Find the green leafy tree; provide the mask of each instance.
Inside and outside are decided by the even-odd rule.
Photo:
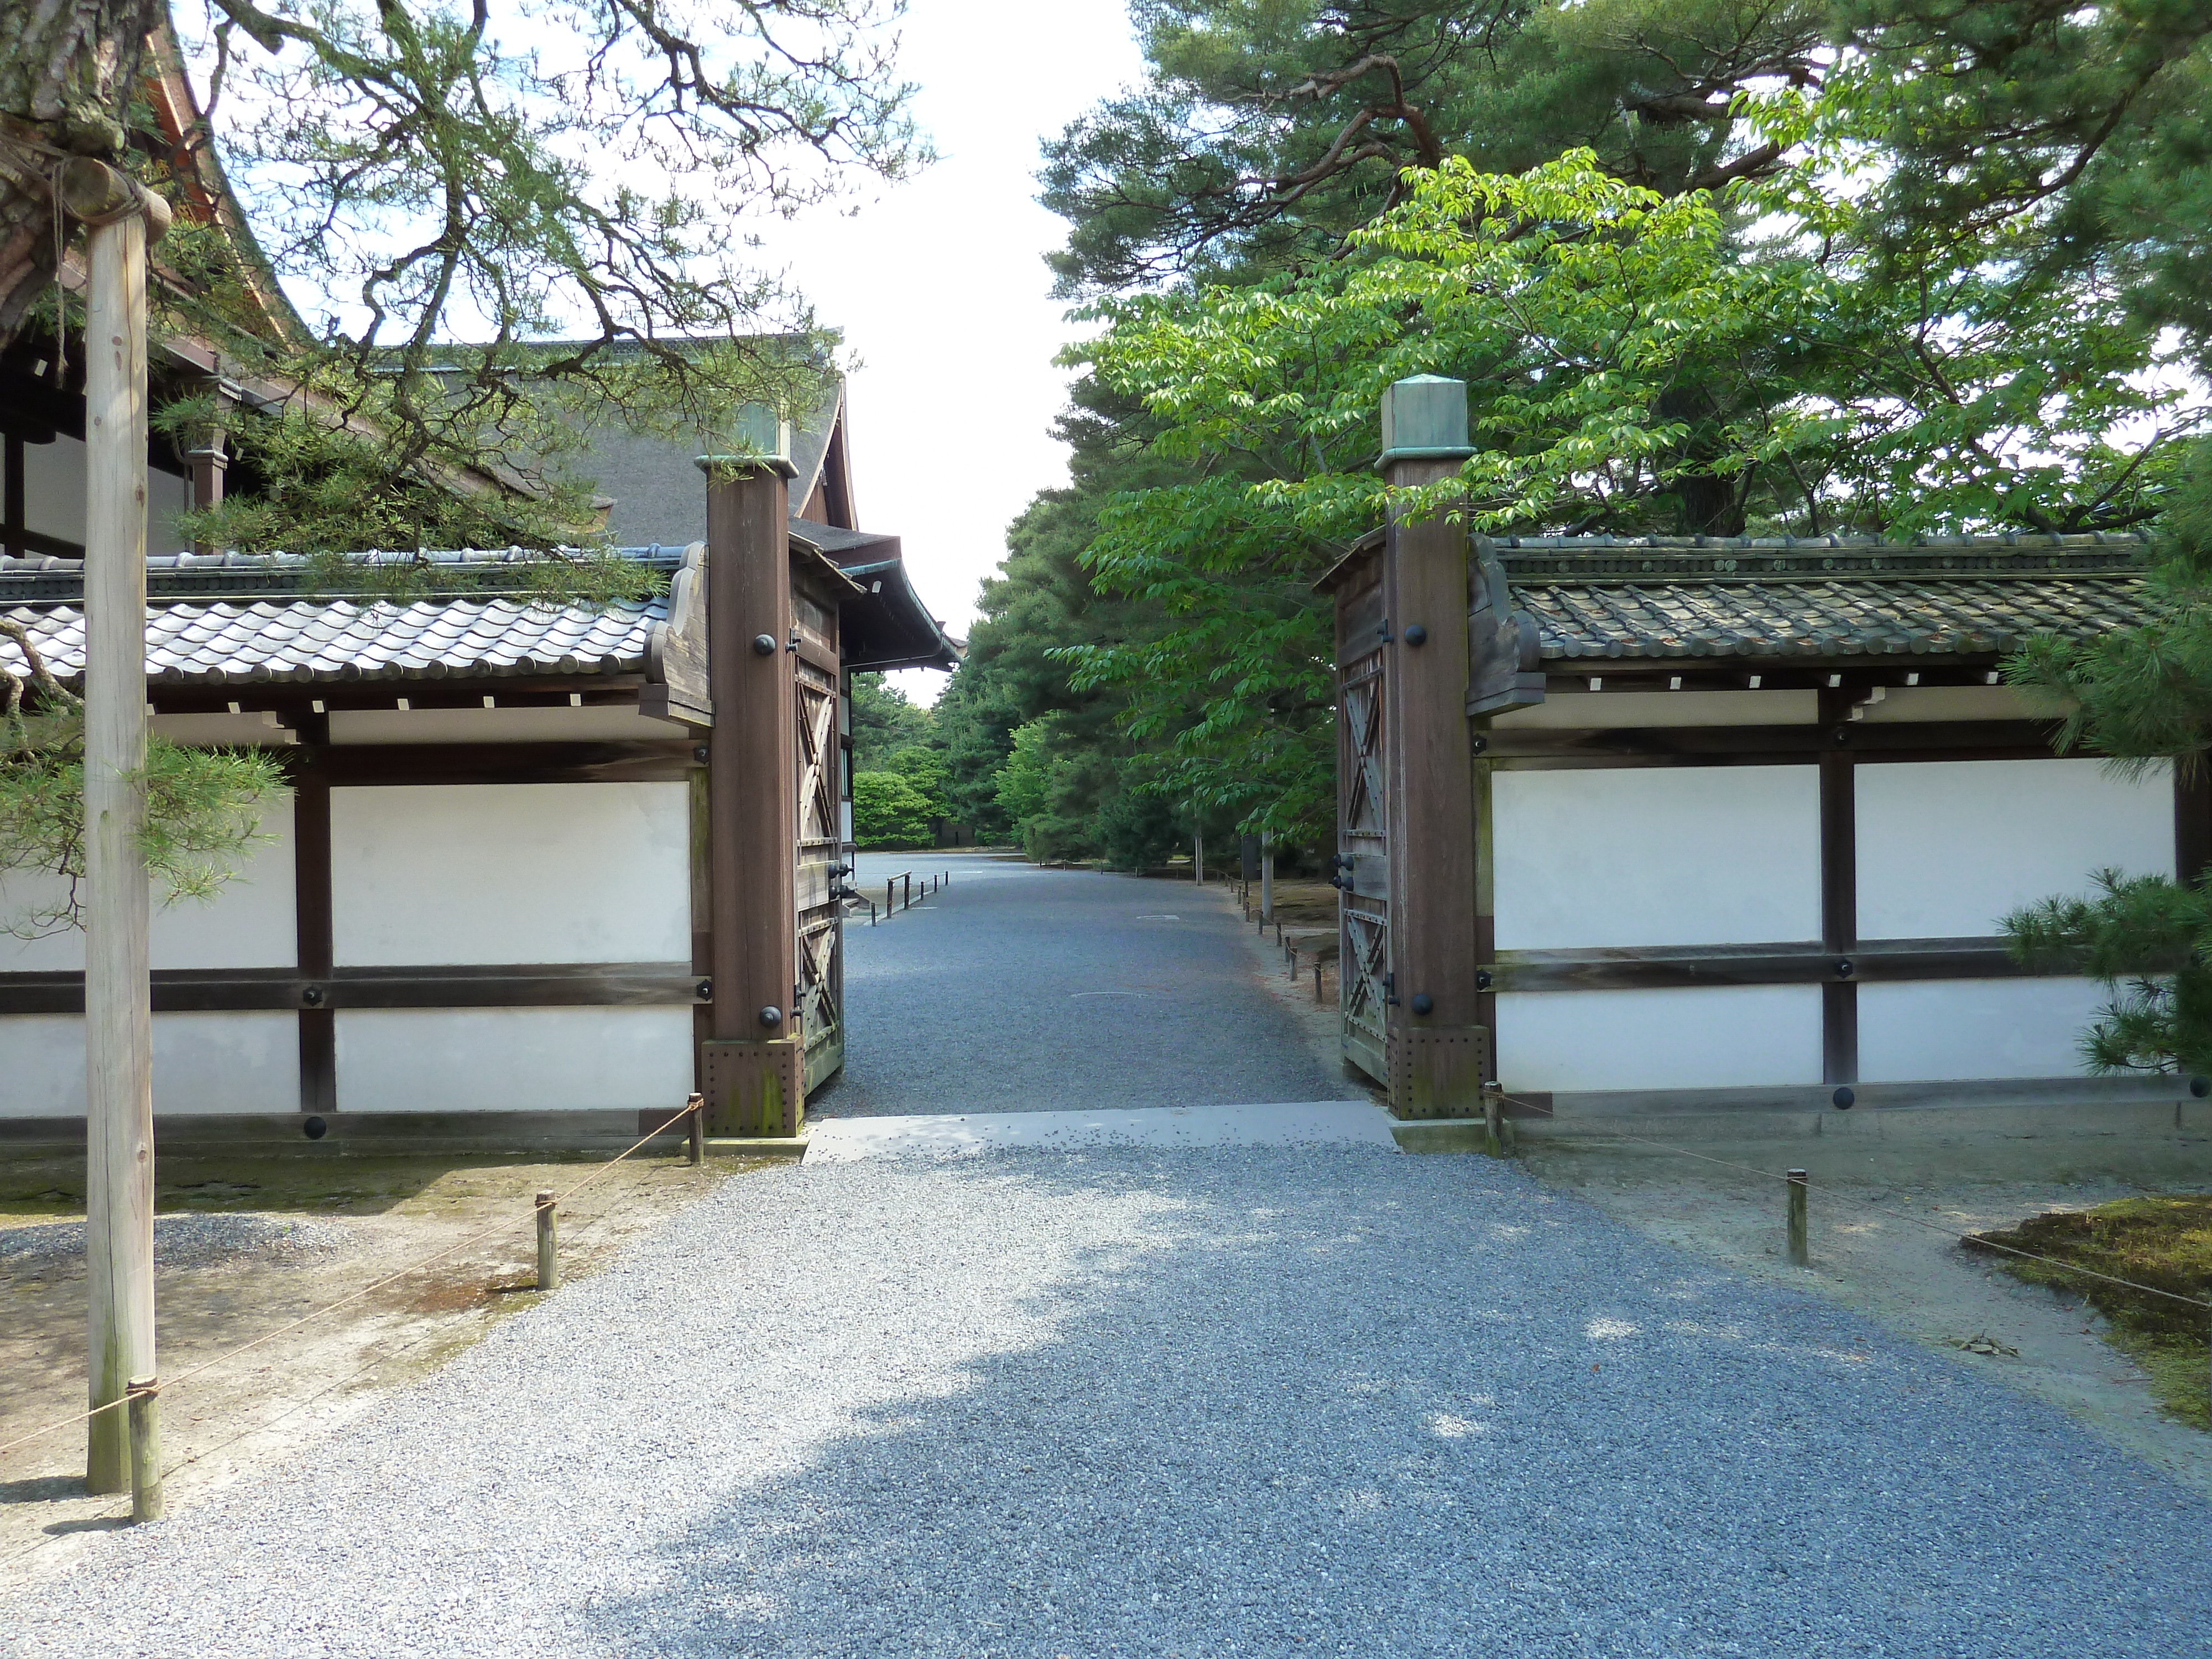
[[[925,798],[932,817],[945,817],[951,816],[945,795],[948,770],[942,751],[925,745],[915,744],[900,749],[891,758],[890,770],[904,778]]]
[[[934,836],[930,800],[909,779],[896,772],[856,772],[853,782],[854,839],[858,847],[865,850],[926,848],[933,844]]]
[[[900,689],[888,684],[880,672],[861,672],[852,676],[851,734],[853,744],[853,763],[855,772],[890,770],[894,756],[907,747],[928,744],[934,738],[936,723],[932,710],[915,705]]]
[[[1455,160],[1407,179],[1406,200],[1348,238],[1353,256],[1317,271],[1099,302],[1109,329],[1082,353],[1109,386],[1142,403],[1161,425],[1152,447],[1183,465],[1183,481],[1114,500],[1082,558],[1100,588],[1141,599],[1169,625],[1130,644],[1062,647],[1073,685],[1118,687],[1130,731],[1173,754],[1172,787],[1287,836],[1318,833],[1334,802],[1331,645],[1311,580],[1387,514],[1449,514],[1484,532],[1938,530],[2107,527],[2149,517],[2201,416],[2172,363],[2114,296],[2072,284],[2027,288],[1989,276],[1986,246],[1956,246],[1908,286],[1884,280],[1880,247],[1821,182],[1831,151],[1808,143],[1806,169],[1737,189],[1735,211],[1795,222],[1796,233],[1749,249],[1730,234],[1730,206],[1704,192],[1670,197],[1618,180],[1586,151],[1507,177]],[[1415,374],[1449,374],[1469,384],[1472,459],[1441,484],[1394,494],[1374,472],[1383,387]],[[2139,447],[2115,442],[2118,429],[2149,430]],[[1765,118],[1796,143],[1787,107]]]

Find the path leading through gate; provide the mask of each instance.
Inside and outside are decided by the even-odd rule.
[[[1745,1279],[1668,1249],[1489,1158],[1403,1156],[1388,1140],[1360,1146],[1111,1146],[793,1164],[734,1177],[597,1275],[501,1323],[481,1346],[263,1474],[92,1545],[73,1570],[0,1606],[0,1654],[46,1656],[415,1656],[1260,1659],[1304,1654],[1589,1659],[2128,1659],[2212,1652],[2212,1505],[2043,1406],[1814,1296]],[[963,865],[947,901],[861,935],[852,952],[853,1077],[824,1105],[850,1114],[1317,1097],[1319,1064],[1281,1036],[1218,899],[1178,902],[1170,884]]]
[[[845,973],[848,1041],[847,1074],[809,1108],[818,1116],[1227,1104],[1368,1097],[1316,1053],[1284,1005],[1255,981],[1253,952],[1219,887],[1036,866],[969,854],[860,854],[853,885],[881,902],[884,881],[897,872],[952,870],[952,884],[880,927],[848,921]]]

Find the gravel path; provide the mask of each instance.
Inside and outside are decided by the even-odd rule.
[[[266,1481],[221,1492],[166,1523],[100,1537],[85,1562],[0,1613],[0,1650],[9,1654],[1023,1656],[1752,1656],[1952,1659],[2179,1656],[2212,1649],[2212,1508],[2057,1417],[1822,1302],[1734,1279],[1656,1246],[1504,1164],[1367,1150],[1045,1152],[791,1168],[732,1182],[595,1277],[507,1322],[486,1343]]]
[[[960,854],[860,854],[854,885],[879,896],[887,873],[952,869],[953,884],[878,927],[848,925],[846,975],[849,1042],[845,1075],[808,1103],[810,1116],[1217,1104],[1364,1097],[1364,1092],[1316,1060],[1291,1017],[1253,980],[1253,957],[1218,889],[1199,895],[1188,883],[1068,871]]]
[[[267,1262],[298,1261],[326,1255],[349,1242],[350,1231],[341,1224],[248,1212],[158,1215],[155,1223],[155,1256],[159,1267],[191,1268],[225,1265],[251,1258]],[[79,1221],[0,1226],[0,1263],[11,1266],[81,1260],[85,1253],[85,1224]]]

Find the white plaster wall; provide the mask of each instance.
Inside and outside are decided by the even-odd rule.
[[[530,741],[683,740],[693,735],[685,726],[641,717],[634,708],[608,707],[587,708],[553,708],[340,710],[330,714],[331,739],[334,744],[480,743]],[[393,690],[395,699],[407,691],[403,686]]]
[[[1504,950],[1805,940],[1819,937],[1818,769],[1799,766],[1497,772],[1492,788],[1498,945]]]
[[[292,798],[287,792],[264,807],[260,830],[271,839],[255,845],[234,878],[210,901],[179,900],[165,905],[157,886],[150,933],[151,964],[156,969],[284,967],[297,962]],[[31,941],[0,935],[0,972],[76,971],[83,969],[83,936],[72,929]],[[58,902],[66,887],[59,879],[15,872],[0,878],[0,916],[20,918],[37,905]]]
[[[1497,999],[1499,1079],[1504,1089],[1559,1091],[1665,1089],[1818,1084],[1822,1073],[1821,995],[1816,985],[1501,994]]]
[[[689,1007],[340,1011],[337,1017],[338,1108],[343,1111],[565,1110],[680,1106],[692,1087],[692,1014]]]
[[[177,529],[176,517],[191,506],[191,489],[189,479],[150,468],[147,474],[148,496],[147,551],[151,555],[170,554],[185,550],[190,545]]]
[[[2076,1042],[2107,996],[2095,982],[2079,979],[2031,979],[1862,984],[1857,990],[1860,1074],[1868,1082],[2074,1076],[2085,1072]]]
[[[297,1017],[283,1012],[157,1014],[153,1020],[153,1097],[155,1110],[161,1114],[289,1114],[299,1110]],[[77,1015],[0,1017],[0,1117],[82,1116],[86,1108],[83,1020]]]
[[[1543,703],[1492,717],[1494,729],[1583,729],[1752,725],[1809,725],[1817,721],[1817,694],[1811,690],[1606,692],[1573,691],[1548,688]]]
[[[82,441],[64,434],[46,444],[24,444],[25,497],[25,526],[28,530],[82,544],[84,539],[87,479]]]
[[[2108,866],[2132,873],[2173,873],[2173,806],[2170,775],[2162,766],[2139,781],[2112,776],[2097,759],[2057,758],[2020,761],[1903,763],[1862,765],[1856,769],[1858,933],[1862,939],[1993,935],[2007,911],[2051,894],[2086,892],[2092,871]]]
[[[82,544],[84,539],[87,481],[84,444],[76,439],[62,434],[48,444],[25,444],[26,528]],[[191,506],[190,481],[163,471],[148,470],[148,551],[152,554],[177,553],[186,545],[176,533],[173,516]]]
[[[657,961],[690,959],[688,792],[682,782],[560,785],[443,786],[341,788],[331,795],[334,934],[337,965]]]
[[[2032,699],[2009,686],[1894,687],[1887,689],[1881,701],[1866,705],[1859,717],[1868,723],[2048,719],[2060,719],[2066,710],[2043,699]]]

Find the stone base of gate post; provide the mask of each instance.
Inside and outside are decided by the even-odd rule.
[[[1485,1026],[1424,1027],[1393,1028],[1387,1036],[1388,1107],[1393,1115],[1401,1119],[1481,1119],[1484,1109],[1482,1084],[1492,1073],[1490,1030]]]
[[[800,1133],[804,1121],[804,1042],[799,1037],[757,1040],[710,1040],[700,1045],[708,1135],[716,1138],[793,1137]]]

